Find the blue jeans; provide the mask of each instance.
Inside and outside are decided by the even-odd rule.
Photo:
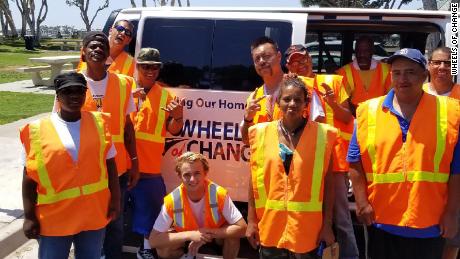
[[[105,239],[103,245],[103,251],[106,259],[122,259],[122,250],[124,234],[123,215],[125,200],[125,195],[127,190],[128,180],[128,173],[119,176],[120,194],[120,213],[118,217],[115,221],[111,221],[107,226],[106,230]]]
[[[74,235],[66,236],[40,236],[39,241],[39,259],[59,259],[68,258],[71,245],[74,242],[75,254],[75,259],[98,259],[100,258],[105,231],[105,227],[101,229],[97,230],[84,231]]]

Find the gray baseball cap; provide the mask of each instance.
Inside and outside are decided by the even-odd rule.
[[[157,49],[153,48],[142,48],[139,53],[136,60],[137,64],[157,64],[161,65],[162,63],[160,60],[160,53]]]

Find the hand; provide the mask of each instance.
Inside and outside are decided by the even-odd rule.
[[[132,94],[134,98],[139,98],[143,100],[147,99],[146,98],[146,94],[143,88],[138,88],[134,90],[133,89]]]
[[[247,106],[245,110],[244,119],[244,120],[249,121],[253,120],[256,113],[261,110],[261,106],[260,106],[259,102],[266,97],[268,96],[264,95],[258,98],[256,98],[256,93],[253,93],[252,98]]]
[[[375,221],[375,215],[374,211],[372,207],[369,203],[364,204],[363,206],[359,206],[358,203],[356,203],[357,207],[357,209],[356,213],[361,222],[369,226],[370,225],[372,225]]]
[[[458,221],[457,214],[455,213],[444,212],[442,216],[441,215],[440,228],[440,234],[445,238],[453,238],[457,234],[458,228]]]
[[[209,232],[204,229],[198,229],[200,230],[192,231],[191,232],[190,241],[200,242],[207,243],[212,241],[213,237],[212,233]]]
[[[199,242],[191,241],[188,247],[188,254],[192,256],[196,256],[200,247],[206,243],[202,242]]]
[[[121,209],[121,204],[120,197],[116,197],[112,196],[110,200],[110,201],[107,214],[107,218],[111,219],[111,221],[113,221],[117,219],[120,213]]]
[[[322,83],[321,86],[325,89],[325,93],[321,93],[325,101],[329,104],[336,103],[336,98],[334,92],[331,87],[327,84],[326,83]]]
[[[35,217],[34,219],[25,219],[23,225],[23,231],[26,237],[30,239],[37,239],[39,235],[40,231],[40,226],[38,221]]]
[[[326,244],[326,246],[331,246],[335,241],[335,237],[332,228],[330,224],[325,224],[323,221],[323,225],[320,231],[319,236],[319,241],[324,241]]]
[[[255,249],[260,245],[260,240],[258,227],[256,223],[248,223],[247,225],[246,234],[245,234],[251,246]]]
[[[138,161],[136,158],[135,160],[131,160],[131,167],[128,171],[128,178],[129,176],[128,183],[128,190],[130,190],[135,187],[140,177]]]
[[[161,109],[167,112],[169,112],[169,114],[173,119],[177,119],[183,117],[183,107],[185,103],[185,98],[180,99],[180,98],[176,96],[167,106],[168,107],[161,107]]]

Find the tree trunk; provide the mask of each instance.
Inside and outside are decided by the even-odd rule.
[[[10,10],[8,1],[4,0],[2,1],[0,1],[0,9],[4,16],[5,22],[8,28],[9,27],[11,31],[11,37],[15,38],[19,37],[18,36],[15,24]]]
[[[42,23],[43,23],[46,18],[48,10],[47,0],[41,0],[41,4],[39,13],[37,19],[36,23],[35,44],[38,47],[40,47],[41,33],[41,32],[40,28]]]
[[[2,31],[3,36],[6,37],[8,34],[8,25],[6,23],[3,12],[4,11],[0,10],[0,23]]]
[[[135,0],[130,0],[131,4],[132,7],[135,8],[136,8],[136,5]]]

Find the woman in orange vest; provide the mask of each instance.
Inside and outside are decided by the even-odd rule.
[[[166,196],[160,213],[154,224],[150,237],[150,244],[157,249],[158,255],[162,258],[179,258],[184,254],[184,250],[188,250],[187,254],[192,257],[196,255],[200,247],[210,243],[215,243],[223,245],[222,250],[223,258],[228,259],[236,258],[240,245],[240,238],[244,236],[246,228],[246,222],[224,188],[208,180],[209,163],[201,153],[186,152],[177,159],[176,170],[182,184]]]
[[[434,95],[448,96],[460,100],[460,85],[453,82],[453,76],[451,73],[451,49],[447,47],[439,47],[433,51],[429,57],[428,68],[430,76],[430,82],[423,85],[423,87],[426,92]],[[443,253],[443,259],[456,259],[457,257],[460,245],[460,232],[457,232],[456,236],[451,239],[446,239],[446,244]]]
[[[282,113],[282,119],[274,121],[256,124],[249,129],[249,138],[251,155],[250,164],[252,179],[250,183],[248,203],[248,228],[246,234],[252,246],[261,245],[260,258],[286,258],[315,256],[318,245],[323,241],[328,245],[332,244],[335,238],[332,229],[332,218],[334,198],[334,184],[331,172],[331,154],[336,142],[337,130],[329,125],[310,121],[304,117],[304,112],[308,105],[310,98],[303,82],[298,78],[284,78],[281,84],[279,97],[277,101]]]
[[[72,72],[57,77],[54,82],[56,89],[57,99],[60,105],[60,110],[50,116],[30,123],[21,128],[20,133],[21,141],[24,147],[24,170],[23,185],[24,223],[23,228],[25,235],[29,238],[39,238],[39,258],[67,258],[73,242],[76,258],[100,258],[106,225],[109,221],[117,218],[120,210],[120,193],[117,172],[114,157],[116,153],[108,128],[108,115],[97,112],[81,112],[87,88],[84,75]]]

